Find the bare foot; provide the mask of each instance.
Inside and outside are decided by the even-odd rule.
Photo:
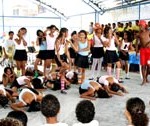
[[[147,78],[146,81],[146,83],[150,83],[150,82]]]
[[[140,85],[142,86],[146,84],[146,80],[143,80],[142,84]]]

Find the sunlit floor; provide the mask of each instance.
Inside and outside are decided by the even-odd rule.
[[[95,119],[99,121],[100,125],[101,126],[126,126],[127,122],[125,116],[124,117],[125,106],[127,99],[131,97],[138,97],[142,98],[145,102],[146,106],[146,112],[149,116],[150,118],[150,107],[149,103],[150,99],[150,83],[146,85],[142,86],[140,85],[141,83],[141,79],[139,73],[130,73],[130,80],[127,80],[123,79],[124,81],[123,85],[126,87],[129,92],[129,94],[125,94],[124,96],[113,96],[112,98],[108,99],[96,99],[95,101],[91,101],[94,103],[96,110]],[[77,104],[80,100],[82,100],[83,99],[79,98],[78,87],[80,86],[75,85],[71,85],[71,89],[67,90],[67,94],[65,95],[60,93],[60,91],[54,91],[48,90],[44,92],[44,94],[48,94],[49,93],[53,94],[58,97],[59,100],[61,105],[61,110],[58,116],[59,121],[68,123],[69,125],[70,126],[77,121],[75,115],[75,108]],[[27,115],[29,120],[28,121],[28,126],[40,126],[40,125],[45,123],[45,119],[41,113],[39,112],[34,112],[30,113],[26,112]],[[11,111],[10,107],[5,109],[1,108],[0,109],[0,118],[2,118],[6,116],[9,111]],[[88,69],[86,72],[86,78],[90,78],[90,72]],[[107,72],[103,71],[99,74],[102,75],[107,74],[105,73]],[[149,79],[150,81],[150,77],[149,75]],[[0,69],[1,71],[3,68]]]

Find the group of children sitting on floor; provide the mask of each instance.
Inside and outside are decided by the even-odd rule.
[[[25,76],[23,76],[17,77],[13,70],[9,67],[4,68],[4,73],[2,76],[2,84],[0,84],[0,104],[4,107],[8,104],[9,100],[12,102],[11,107],[15,110],[20,110],[21,107],[28,106],[30,111],[35,111],[39,109],[33,107],[38,107],[38,103],[40,107],[40,102],[43,96],[42,91],[48,88],[48,89],[55,90],[55,91],[60,89],[61,93],[65,94],[68,93],[64,90],[71,88],[71,84],[77,84],[78,82],[78,76],[76,72],[70,71],[64,68],[61,68],[60,71],[54,72],[49,73],[46,80],[41,76],[37,77],[33,77],[35,71],[31,71],[27,68]],[[115,95],[123,96],[124,94],[122,93],[128,93],[124,86],[118,82],[118,80],[111,76],[105,75],[98,78],[97,77],[97,81],[91,80],[87,80],[85,79],[80,81],[82,82],[79,86],[79,93],[81,98],[93,99],[98,98],[109,98]],[[15,102],[18,97],[19,102]],[[41,74],[42,76],[42,71]]]
[[[58,124],[62,126],[67,126],[67,124],[62,123],[58,123],[57,119],[57,115],[60,110],[60,104],[57,98],[50,94],[44,96],[42,91],[48,88],[54,90],[61,90],[61,93],[68,93],[64,90],[70,88],[71,84],[78,84],[78,77],[77,73],[63,68],[58,71],[50,73],[46,81],[42,76],[42,72],[38,71],[40,76],[41,77],[33,78],[34,72],[27,68],[25,76],[17,77],[13,70],[9,67],[6,67],[2,76],[2,84],[0,84],[0,105],[5,108],[8,104],[10,99],[11,102],[10,107],[14,110],[12,116],[19,115],[18,112],[26,111],[30,112],[41,111],[46,118],[47,124],[51,124],[54,123]],[[128,93],[124,86],[118,82],[118,80],[111,76],[107,75],[104,75],[96,79],[98,81],[84,79],[79,86],[79,91],[80,97],[93,100],[97,98],[109,98],[115,95],[123,96],[123,93]],[[127,118],[131,124],[136,124],[137,122],[143,126],[147,126],[148,118],[146,114],[144,114],[145,106],[142,100],[138,98],[135,98],[128,100],[126,109],[125,114]],[[83,124],[95,126],[99,126],[99,121],[94,120],[95,110],[94,106],[92,102],[88,100],[83,100],[77,105],[76,110],[76,116],[79,123],[72,125],[75,126],[79,126]],[[0,125],[2,124],[4,126],[5,122],[10,121],[14,121],[9,116],[5,119],[0,120]],[[23,125],[26,126],[27,122],[27,118],[24,118],[26,121]],[[137,105],[136,109],[139,111],[134,110],[134,107]],[[22,118],[20,116],[13,118]],[[141,114],[140,116],[137,114]],[[16,124],[15,126],[17,126],[17,122]],[[138,116],[135,118],[133,117]]]
[[[133,97],[135,98],[130,98],[126,103],[125,115],[128,121],[128,126],[148,126],[149,121],[147,114],[145,114],[145,104],[143,100],[137,97]],[[64,123],[58,121],[57,117],[59,112],[60,112],[60,104],[59,100],[55,96],[51,94],[47,94],[47,95],[43,97],[41,101],[41,105],[40,109],[42,114],[44,115],[46,120],[46,124],[40,126],[68,126],[68,124]],[[98,126],[100,125],[98,121],[96,120],[94,120],[95,114],[96,113],[94,105],[90,100],[81,100],[77,105],[75,110],[77,121],[78,119],[78,123],[73,124],[73,126]],[[6,118],[0,119],[0,125],[3,126],[27,126],[28,120],[28,118],[25,112],[21,111],[12,111],[7,114]]]

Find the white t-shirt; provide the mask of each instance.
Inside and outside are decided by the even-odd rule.
[[[111,76],[107,75],[103,75],[105,76],[101,76],[98,81],[100,83],[105,85],[106,86],[110,85],[109,84],[108,80],[106,79]],[[119,83],[117,79],[113,77],[113,79],[115,83]]]
[[[6,92],[5,88],[3,84],[0,84],[0,90],[2,91],[4,96],[6,96]]]
[[[5,41],[3,46],[5,49],[6,53],[14,53],[14,51],[15,47],[14,49],[15,45],[14,40],[9,39]]]
[[[68,124],[59,122],[60,123],[50,124],[46,124],[40,126],[68,126]]]
[[[16,79],[19,85],[23,85],[26,84],[25,79],[28,79],[29,81],[29,78],[25,76],[21,76]]]
[[[94,38],[94,47],[103,47],[102,40],[101,42],[100,38],[97,37],[99,36],[94,35],[93,40]]]
[[[48,34],[46,37],[47,45],[47,50],[54,50],[56,38],[56,36],[52,37],[51,38]]]
[[[20,44],[18,44],[15,40],[15,49],[18,50],[26,50],[26,46],[23,45],[23,41],[22,39]],[[19,37],[17,36],[15,36],[15,39],[19,39]]]
[[[121,50],[123,50],[128,51],[129,49],[130,42],[129,44],[129,42],[125,42],[124,40],[122,41]]]
[[[81,122],[73,124],[73,126],[99,126],[99,122],[96,120],[94,120],[89,123],[79,123]]]
[[[105,48],[107,49],[105,50],[116,51],[117,47],[116,49],[115,42],[115,38],[113,36],[110,43],[110,46]],[[108,42],[110,40],[104,37],[100,38],[105,42]]]

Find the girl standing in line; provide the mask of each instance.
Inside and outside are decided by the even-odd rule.
[[[85,69],[89,67],[88,59],[88,55],[90,51],[90,43],[87,39],[87,32],[85,30],[81,30],[79,33],[79,40],[76,47],[76,51],[78,52],[77,57],[76,64],[78,68],[78,82],[80,85],[85,78]]]
[[[54,34],[56,30],[57,29],[55,25],[52,25],[46,28],[48,29],[44,32],[46,35],[47,50],[45,56],[46,54],[46,63],[45,66],[46,64],[45,69],[46,74],[45,72],[46,76],[47,76],[50,71],[50,67],[52,66],[51,63],[52,65],[52,61],[55,57],[55,49],[54,51],[56,38],[57,36]],[[49,30],[49,34],[48,32]]]
[[[26,49],[27,43],[25,39],[24,38],[25,34],[26,36],[27,30],[27,29],[23,27],[19,29],[17,36],[15,39],[15,47],[16,51],[15,49],[14,60],[16,61],[17,69],[17,76],[21,76],[21,71],[23,76],[24,74],[25,76],[25,64],[27,61],[27,54]]]
[[[116,79],[119,80],[120,78],[121,62],[120,64],[119,58],[116,51],[116,47],[115,44],[119,45],[119,41],[117,37],[116,38],[116,34],[117,33],[113,33],[111,28],[110,27],[106,27],[104,30],[104,36],[103,41],[105,42],[106,46],[106,50],[105,57],[104,57],[107,64],[107,74],[109,75],[113,74],[111,73],[112,69],[112,64],[115,63],[117,67],[116,74]],[[114,36],[112,35],[114,34]]]
[[[45,71],[46,65],[45,60],[46,62],[46,55],[45,55],[47,48],[46,38],[43,32],[44,31],[38,30],[37,31],[37,36],[36,45],[40,46],[39,47],[39,52],[36,58],[36,60],[34,64],[34,68],[35,72],[34,73],[34,77],[38,77],[38,67],[37,67],[40,61],[43,60],[44,60],[44,77],[45,75]]]
[[[72,68],[73,66],[74,71],[76,71],[75,60],[77,55],[73,47],[71,46],[69,49],[70,56],[71,60]],[[71,41],[74,46],[75,46],[76,43],[78,38],[77,36],[77,32],[75,31],[74,30],[71,34]]]
[[[59,68],[64,68],[68,69],[69,67],[67,60],[68,58],[70,64],[70,58],[68,50],[68,45],[69,43],[66,38],[68,37],[68,29],[66,28],[61,28],[60,32],[56,40],[55,45],[55,51],[56,53],[55,60],[57,64],[59,70],[61,69]]]
[[[132,44],[131,46],[132,41],[131,34],[129,31],[125,31],[124,34],[124,39],[121,41],[120,46],[119,57],[121,61],[122,66],[123,64],[123,60],[125,63],[125,71],[126,75],[125,79],[130,79],[129,76],[129,68],[128,64],[129,56],[129,52],[128,54],[130,47],[131,49]]]
[[[104,54],[103,46],[103,42],[101,38],[102,32],[102,31],[101,27],[99,23],[96,23],[95,26],[94,31],[95,29],[95,33],[93,37],[93,42],[92,53],[91,51],[93,60],[91,71],[92,69],[92,78],[89,79],[93,80],[94,78],[94,73],[95,75],[95,76],[99,76],[99,74],[101,67]],[[97,71],[95,70],[96,68],[96,64],[97,66]]]

